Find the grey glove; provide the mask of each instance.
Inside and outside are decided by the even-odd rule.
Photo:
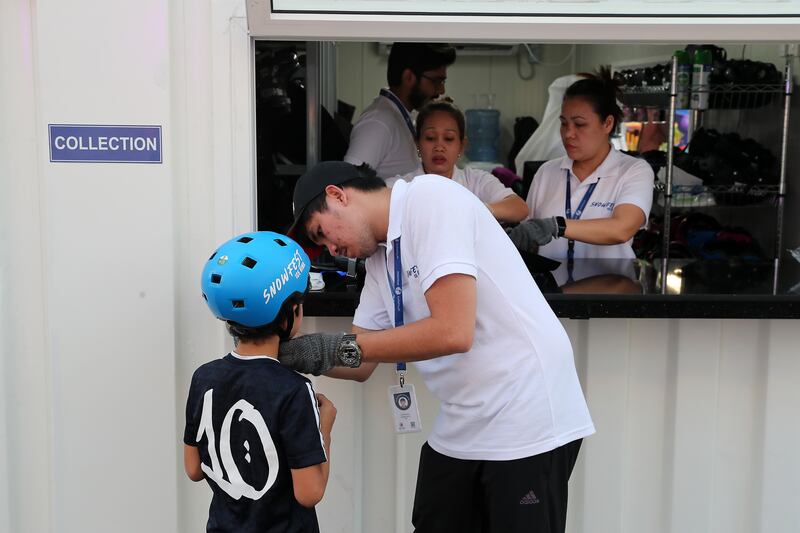
[[[519,249],[525,251],[537,250],[538,246],[546,244],[558,237],[558,230],[556,217],[548,217],[550,218],[532,219],[519,223],[516,227],[506,230],[509,237],[515,246]]]
[[[281,342],[279,346],[279,360],[282,364],[291,368],[296,371],[307,374],[319,375],[342,363],[338,360],[337,353],[345,333],[316,333],[305,335]]]

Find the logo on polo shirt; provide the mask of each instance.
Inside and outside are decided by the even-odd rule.
[[[599,208],[604,208],[608,210],[608,211],[612,211],[615,205],[615,202],[603,202],[595,201],[590,204],[590,207]]]
[[[420,278],[419,277],[419,271],[418,266],[414,265],[406,272],[408,277]]]
[[[526,495],[522,497],[520,501],[520,505],[528,505],[535,504],[539,503],[539,500],[531,489]]]

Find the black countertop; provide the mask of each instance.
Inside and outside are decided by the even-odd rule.
[[[728,318],[773,319],[800,318],[800,264],[788,255],[778,263],[749,260],[739,258],[711,261],[672,259],[665,265],[659,261],[653,264],[637,260],[576,260],[571,281],[566,266],[537,256],[524,256],[527,267],[558,317],[578,319],[599,318]],[[326,288],[310,292],[305,301],[304,312],[306,316],[352,317],[359,301],[361,279],[353,279],[335,272],[324,272]],[[667,282],[666,293],[662,293],[661,282],[665,271]]]

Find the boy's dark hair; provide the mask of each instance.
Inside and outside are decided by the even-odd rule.
[[[349,188],[367,192],[381,189],[386,187],[385,181],[378,177],[376,173],[368,164],[365,163],[356,167],[358,177],[338,184],[342,188]],[[308,221],[315,213],[327,211],[327,206],[326,195],[324,190],[312,199],[306,206],[296,225],[298,229],[295,233],[295,239],[302,245],[314,244],[309,241],[305,228]]]
[[[397,42],[392,44],[388,60],[387,75],[387,82],[390,87],[395,87],[401,85],[402,75],[405,69],[410,69],[418,78],[423,72],[454,64],[456,57],[456,52],[454,48],[446,44],[436,43],[419,43]]]
[[[612,133],[622,119],[622,111],[617,102],[622,96],[619,81],[612,79],[610,66],[601,66],[597,73],[580,73],[586,78],[577,81],[568,87],[564,95],[564,100],[571,98],[580,98],[588,102],[602,122],[610,115],[613,119]]]
[[[303,303],[306,294],[295,294],[286,299],[280,309],[275,319],[272,323],[263,326],[255,327],[248,327],[233,321],[226,321],[226,327],[229,334],[233,337],[235,346],[238,346],[241,341],[248,342],[256,342],[265,340],[270,337],[277,336],[282,340],[288,340],[294,323],[294,319],[299,315],[299,307],[295,310],[294,305]],[[285,329],[281,326],[284,322],[287,324]]]
[[[419,112],[416,119],[416,129],[415,133],[417,142],[419,142],[425,121],[435,112],[443,112],[449,114],[456,122],[458,127],[460,140],[463,141],[465,136],[465,119],[464,115],[461,111],[453,102],[450,98],[445,97],[432,101],[425,105]]]

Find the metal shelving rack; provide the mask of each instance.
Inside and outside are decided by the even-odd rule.
[[[786,181],[789,119],[793,86],[792,59],[790,55],[785,63],[783,84],[736,84],[712,85],[709,90],[709,101],[715,103],[714,109],[739,109],[748,107],[755,102],[764,105],[772,98],[782,95],[784,99],[781,136],[779,180],[778,185],[755,185],[745,189],[737,186],[703,187],[703,191],[713,195],[718,194],[747,194],[755,197],[774,198],[776,210],[776,227],[774,257],[773,294],[777,293],[778,286],[780,257],[783,244],[783,226],[785,197],[787,192]],[[661,293],[666,294],[668,269],[673,197],[676,192],[680,194],[689,191],[673,185],[674,154],[671,148],[667,152],[667,160],[664,184],[656,183],[657,192],[664,197],[664,212],[661,266]],[[645,87],[633,87],[624,91],[626,95],[635,95],[646,99],[653,103],[663,103],[664,98],[668,98],[669,110],[667,122],[670,142],[675,127],[678,93],[678,59],[674,55],[671,59],[671,78],[668,86]],[[692,118],[692,132],[700,127],[703,121],[703,110],[694,110]],[[692,191],[696,192],[697,187],[692,187]]]

